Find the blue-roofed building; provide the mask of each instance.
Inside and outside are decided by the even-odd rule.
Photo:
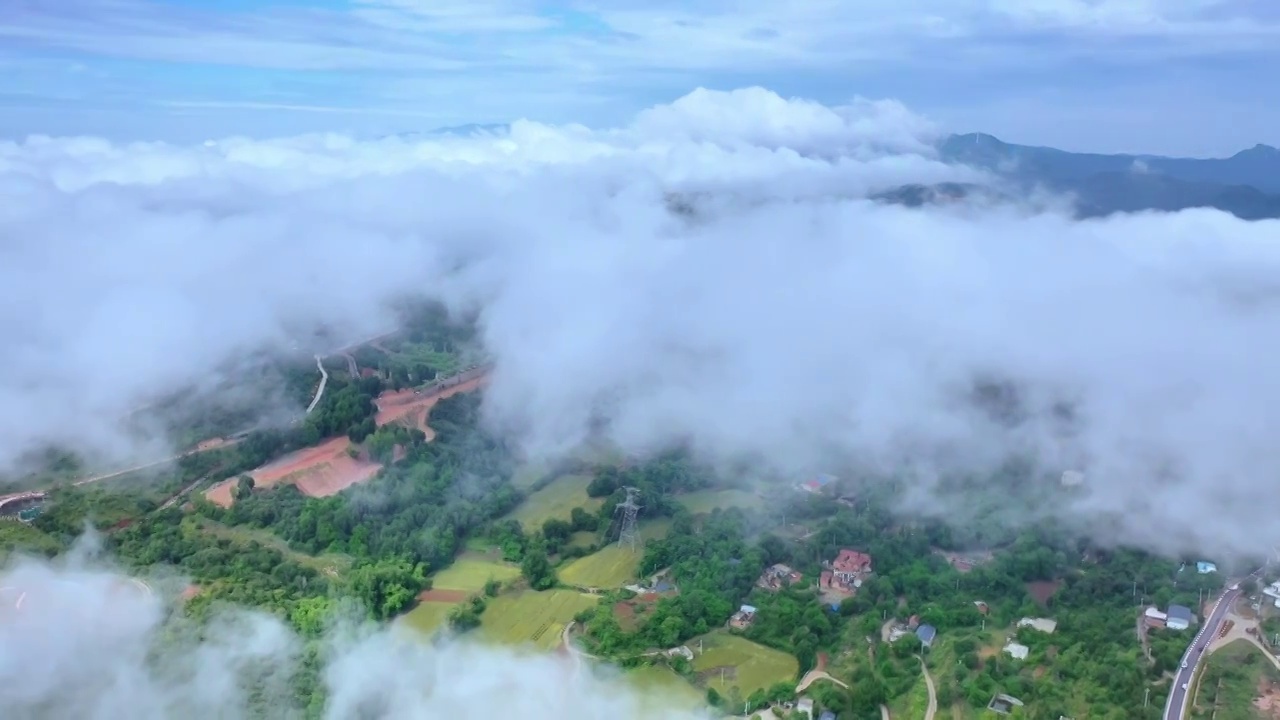
[[[929,648],[936,637],[936,628],[928,624],[917,627],[916,634],[924,647]]]
[[[837,720],[837,715],[833,712],[828,710],[824,710],[819,717],[819,720]]]
[[[1217,567],[1215,563],[1204,561],[1200,561],[1196,563],[1197,571],[1200,574],[1208,574],[1217,572]]]

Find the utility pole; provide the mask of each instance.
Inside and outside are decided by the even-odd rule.
[[[1144,708],[1149,706],[1149,702],[1150,688],[1146,688],[1144,695]]]

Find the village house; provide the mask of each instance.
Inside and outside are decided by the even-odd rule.
[[[1155,606],[1150,606],[1144,612],[1143,621],[1148,628],[1165,628],[1168,616],[1163,612],[1159,611]]]
[[[1034,618],[1024,617],[1019,620],[1017,624],[1018,628],[1030,628],[1048,634],[1052,634],[1056,629],[1056,621],[1051,619],[1041,618]]]
[[[855,550],[846,548],[840,550],[835,560],[825,564],[829,569],[822,572],[820,579],[820,586],[824,589],[833,589],[853,593],[872,572],[872,560],[870,556]]]
[[[1003,651],[1018,660],[1026,660],[1029,654],[1029,647],[1025,645],[1015,642],[1010,642],[1004,646]]]
[[[998,694],[989,702],[988,709],[992,712],[1003,715],[1008,715],[1012,713],[1015,708],[1019,708],[1024,706],[1023,702],[1017,698],[1006,694]]]
[[[918,627],[915,634],[919,639],[923,647],[927,649],[930,648],[937,634],[936,628],[931,625],[926,624]]]
[[[730,627],[741,630],[748,628],[755,619],[757,609],[753,606],[743,604],[737,612],[732,615],[729,621]]]
[[[797,489],[814,494],[820,494],[837,479],[833,476],[828,474],[821,474],[812,479],[797,485]]]
[[[1167,610],[1166,615],[1166,627],[1171,630],[1183,630],[1188,628],[1195,620],[1194,615],[1190,609],[1184,606],[1178,605],[1170,605]]]
[[[776,564],[766,569],[757,581],[757,586],[767,590],[777,590],[786,585],[793,584],[802,580],[802,575],[785,564]]]

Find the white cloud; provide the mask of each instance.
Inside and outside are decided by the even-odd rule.
[[[747,89],[735,93],[696,92],[611,131],[518,122],[508,135],[362,142],[335,135],[264,141],[231,139],[201,146],[115,145],[94,139],[41,139],[0,145],[0,234],[10,239],[0,269],[0,328],[9,342],[9,368],[0,378],[0,449],[8,458],[46,436],[112,449],[115,417],[153,389],[203,377],[236,348],[277,341],[298,322],[329,320],[354,332],[381,327],[380,302],[404,290],[483,307],[484,338],[500,362],[487,404],[491,419],[534,450],[566,448],[584,435],[596,413],[608,412],[616,440],[633,449],[687,436],[710,454],[758,452],[780,466],[820,466],[836,454],[884,464],[943,455],[950,468],[984,468],[1010,448],[1036,448],[1049,469],[1080,466],[1099,482],[1092,497],[1063,512],[1128,511],[1127,536],[1155,543],[1179,527],[1184,542],[1231,550],[1247,543],[1241,529],[1269,519],[1245,491],[1265,488],[1276,468],[1269,450],[1280,399],[1267,359],[1280,343],[1267,279],[1279,269],[1274,222],[1246,223],[1210,210],[1077,222],[1055,213],[971,203],[917,211],[865,201],[866,193],[906,183],[976,179],[974,173],[931,161],[926,146],[934,127],[894,103],[861,101],[836,109]],[[980,372],[1027,382],[1030,420],[1018,430],[1003,430],[955,399],[962,386]],[[1047,407],[1059,396],[1078,401],[1082,427],[1063,440]],[[664,197],[674,191],[691,200],[692,218],[670,213]],[[1168,460],[1175,476],[1157,479],[1155,467]]]
[[[48,718],[167,720],[174,718],[234,720],[262,716],[251,712],[252,704],[265,702],[276,718],[297,707],[290,684],[291,674],[299,668],[299,641],[273,617],[233,608],[216,617],[206,634],[181,622],[165,623],[166,600],[159,586],[148,595],[121,576],[74,562],[54,566],[25,561],[0,573],[0,691],[7,717],[41,720]],[[663,718],[670,720],[697,720],[692,712],[667,709],[664,703],[643,702],[630,687],[576,670],[563,657],[519,655],[513,651],[455,642],[433,646],[390,629],[350,629],[333,637],[321,675],[329,698],[323,716],[328,720],[373,716],[414,720],[443,717],[505,717],[517,704],[523,717],[539,720],[577,720]]]

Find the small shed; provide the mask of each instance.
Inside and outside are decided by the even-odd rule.
[[[926,624],[919,626],[916,630],[916,634],[925,648],[930,648],[937,634],[936,629],[931,625]]]

